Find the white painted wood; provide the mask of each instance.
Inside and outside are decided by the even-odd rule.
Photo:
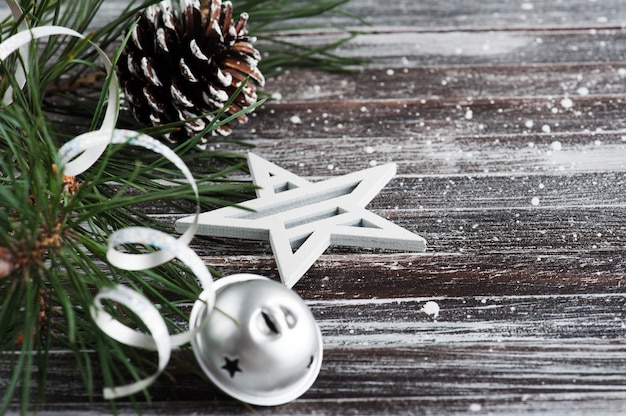
[[[248,160],[255,184],[263,187],[257,192],[258,198],[241,204],[237,207],[227,207],[200,214],[197,234],[202,235],[240,239],[268,240],[274,253],[278,270],[283,283],[292,288],[317,259],[330,245],[389,249],[403,251],[426,251],[425,239],[365,209],[367,205],[390,180],[396,172],[395,164],[391,163],[314,183],[305,180],[251,153]],[[195,221],[195,215],[177,220],[176,231],[183,232]]]

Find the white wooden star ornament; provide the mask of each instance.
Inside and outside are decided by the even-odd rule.
[[[260,187],[256,192],[257,198],[232,207],[226,207],[200,214],[197,235],[270,241],[281,280],[288,287],[292,288],[325,250],[331,245],[376,248],[422,252],[427,248],[425,239],[365,209],[366,206],[393,177],[396,171],[395,162],[318,182],[310,182],[250,152],[248,162],[254,184]],[[193,223],[195,216],[190,216],[176,221],[176,231],[183,232]]]

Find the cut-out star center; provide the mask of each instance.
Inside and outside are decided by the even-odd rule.
[[[223,357],[225,358],[225,363],[221,368],[229,372],[231,378],[235,378],[234,377],[237,372],[244,372],[240,369],[239,364],[239,359],[234,359],[232,360],[227,357]]]
[[[253,154],[248,154],[248,161],[254,184],[258,186],[257,198],[240,204],[245,210],[238,207],[227,207],[200,214],[197,233],[201,235],[269,241],[274,253],[279,274],[284,284],[290,288],[300,279],[323,252],[332,245],[389,249],[405,251],[424,251],[426,247],[425,239],[365,209],[366,206],[395,175],[396,167],[394,163],[383,165],[314,183],[308,181]],[[183,232],[193,223],[195,216],[179,219],[176,224],[177,231]]]

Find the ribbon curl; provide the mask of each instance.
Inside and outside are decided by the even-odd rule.
[[[80,135],[65,143],[59,150],[59,157],[64,175],[76,176],[93,166],[110,144],[127,144],[142,147],[162,155],[172,163],[182,172],[194,191],[196,202],[196,218],[192,226],[177,239],[166,233],[146,227],[131,227],[114,232],[108,240],[107,259],[112,265],[123,270],[143,270],[152,268],[178,257],[195,275],[203,289],[198,299],[207,304],[208,311],[212,311],[215,301],[212,276],[203,261],[188,245],[196,232],[200,207],[199,190],[191,172],[181,158],[168,147],[152,137],[129,130],[115,129],[119,110],[119,90],[117,78],[110,60],[102,49],[90,42],[97,52],[107,73],[109,80],[107,109],[100,128]],[[136,393],[149,387],[167,366],[172,348],[182,345],[190,341],[203,326],[203,322],[187,331],[170,336],[164,320],[154,305],[143,294],[121,285],[101,289],[95,298],[90,313],[97,326],[110,337],[126,345],[158,351],[158,370],[151,376],[123,386],[104,388],[103,393],[105,399],[113,399]],[[69,28],[58,26],[46,26],[29,28],[19,6],[15,0],[5,0],[15,19],[21,20],[17,33],[0,43],[0,61],[4,61],[7,57],[16,52],[20,55],[22,65],[16,69],[15,80],[19,89],[25,85],[29,66],[27,45],[37,39],[59,35],[85,39],[85,36]],[[115,319],[105,310],[103,301],[107,299],[127,307],[144,323],[150,334],[146,334],[130,328]],[[141,244],[151,246],[159,251],[140,254],[124,253],[117,248],[126,244]],[[3,96],[2,103],[7,106],[11,104],[14,91],[10,86]]]

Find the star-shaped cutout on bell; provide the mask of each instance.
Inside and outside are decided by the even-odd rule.
[[[310,182],[254,154],[248,153],[248,163],[254,184],[260,187],[256,192],[257,198],[232,207],[226,207],[200,214],[197,234],[210,236],[269,241],[274,253],[279,274],[283,283],[288,287],[292,288],[325,250],[331,245],[376,248],[422,252],[427,248],[425,239],[365,209],[367,205],[393,177],[397,169],[394,162],[318,182]],[[176,221],[176,231],[183,232],[194,222],[195,216],[190,216]]]
[[[225,358],[225,363],[221,368],[229,372],[229,373],[232,379],[233,378],[237,372],[243,372],[239,367],[239,359],[235,359],[231,360],[227,357],[223,357]]]

